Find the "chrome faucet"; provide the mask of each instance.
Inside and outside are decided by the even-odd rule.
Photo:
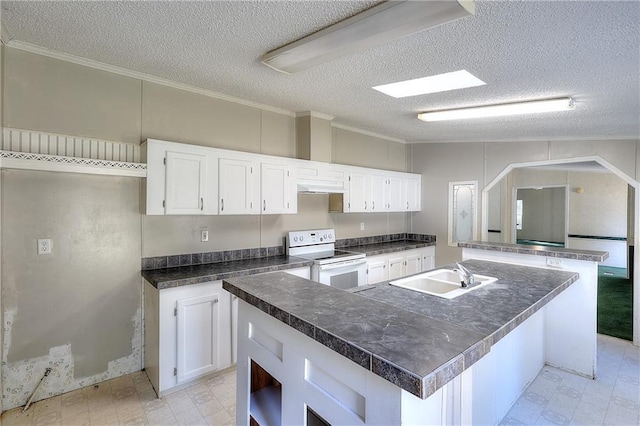
[[[473,275],[468,269],[457,262],[455,262],[457,266],[456,272],[457,272],[460,278],[461,286],[462,288],[466,288],[470,285],[474,285],[474,277]]]

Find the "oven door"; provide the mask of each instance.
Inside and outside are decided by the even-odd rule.
[[[312,271],[314,280],[320,283],[342,289],[346,289],[353,288],[366,283],[366,258],[359,259],[320,265],[313,265]]]

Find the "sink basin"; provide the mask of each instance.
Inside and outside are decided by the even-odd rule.
[[[494,282],[498,280],[496,278],[477,274],[473,274],[475,283],[472,287],[466,288],[461,287],[459,275],[455,270],[447,269],[440,269],[397,280],[391,281],[390,284],[399,287],[428,294],[448,299],[452,299],[461,295],[477,289]]]

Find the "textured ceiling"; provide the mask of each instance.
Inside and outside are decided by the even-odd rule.
[[[12,39],[291,111],[314,111],[335,116],[334,122],[409,141],[553,140],[579,138],[640,138],[640,2],[482,1],[477,2],[475,15],[291,75],[280,74],[259,63],[262,54],[369,7],[379,2],[322,1],[148,1],[124,2],[2,1],[2,24]],[[431,123],[420,122],[416,117],[418,111],[552,97],[571,96],[577,101],[575,111],[524,116]],[[487,83],[481,87],[401,99],[393,99],[370,88],[376,85],[458,70],[464,68]]]

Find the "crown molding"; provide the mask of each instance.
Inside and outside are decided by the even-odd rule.
[[[11,40],[5,44],[8,47],[76,64],[133,78],[202,95],[247,106],[288,116],[295,117],[295,112],[227,95],[213,91],[182,83],[175,82],[170,80],[144,73],[135,71],[66,53],[61,52],[45,48],[28,43],[15,40]]]
[[[582,136],[574,136],[547,138],[515,138],[493,139],[489,140],[485,139],[446,140],[439,140],[407,141],[406,144],[445,144],[468,143],[515,143],[538,142],[570,142],[593,141],[614,142],[633,141],[640,142],[640,137],[632,135],[613,137],[609,135],[604,135],[602,136],[590,136],[586,137]]]
[[[406,144],[408,142],[405,140],[391,137],[368,131],[352,127],[341,124],[335,123],[331,123],[332,127],[357,133],[378,138],[398,143]]]

